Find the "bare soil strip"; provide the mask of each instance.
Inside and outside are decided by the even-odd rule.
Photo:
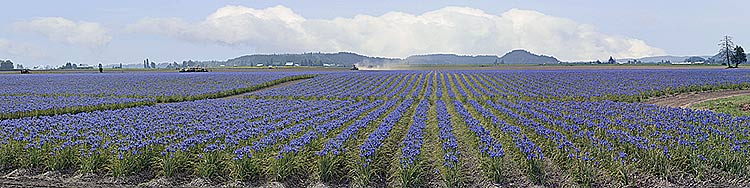
[[[127,185],[115,184],[94,183],[88,182],[66,182],[58,180],[37,179],[33,179],[27,178],[22,179],[0,178],[0,186],[12,188],[13,187],[74,187],[87,187],[94,188],[117,187],[127,187]]]
[[[654,104],[664,106],[680,108],[689,108],[691,105],[707,101],[725,98],[744,95],[750,95],[750,90],[725,90],[721,91],[714,91],[694,93],[686,93],[674,95],[666,96],[659,97],[651,99],[644,103],[650,104]]]
[[[300,79],[292,81],[285,82],[268,87],[254,91],[249,92],[245,93],[241,93],[236,95],[226,96],[228,97],[217,98],[220,99],[229,99],[242,98],[252,93],[259,92],[272,89],[277,88],[283,87],[299,83],[307,80],[311,78],[307,78],[305,79]]]

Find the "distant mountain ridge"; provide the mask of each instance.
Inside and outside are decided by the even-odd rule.
[[[258,54],[241,56],[236,58],[230,59],[225,62],[228,67],[229,65],[236,66],[251,66],[260,64],[269,65],[284,65],[291,62],[291,63],[305,66],[323,66],[323,64],[337,64],[347,66],[363,63],[374,64],[381,64],[399,62],[400,59],[385,58],[377,57],[370,57],[349,52],[339,52],[337,53],[314,53],[292,54]]]
[[[403,60],[407,64],[556,64],[560,62],[559,60],[551,56],[539,55],[534,54],[525,50],[514,50],[507,53],[501,57],[494,55],[483,55],[471,56],[467,55],[445,54],[412,55]]]
[[[637,58],[625,58],[615,59],[619,62],[623,62],[632,61],[636,60],[642,63],[653,63],[674,62],[683,62],[688,59],[690,58],[699,57],[707,60],[713,56],[676,56],[666,55],[664,56],[656,56]]]
[[[184,61],[179,66],[198,66],[211,67],[234,66],[287,66],[291,65],[308,66],[334,66],[371,65],[396,64],[555,64],[561,62],[552,56],[540,55],[534,54],[525,50],[513,50],[500,57],[493,55],[478,55],[474,56],[470,55],[442,54],[413,55],[403,59],[395,58],[371,57],[349,52],[325,53],[282,54],[260,54],[246,55],[222,61]]]
[[[641,63],[651,64],[656,63],[663,63],[667,62],[674,63],[687,62],[691,61],[694,62],[697,60],[703,60],[704,63],[715,64],[720,64],[725,62],[724,55],[719,53],[713,55],[705,56],[707,55],[701,56],[674,56],[670,55],[660,56],[656,56],[637,58],[625,58],[617,59],[618,62],[638,61]]]
[[[254,54],[241,56],[223,61],[212,60],[210,61],[195,61],[191,60],[179,62],[156,62],[158,68],[169,68],[192,67],[198,66],[205,67],[261,66],[322,66],[349,67],[353,65],[361,65],[366,66],[370,65],[397,64],[440,64],[445,65],[480,64],[526,64],[530,65],[567,63],[570,64],[592,64],[598,60],[585,61],[563,62],[552,56],[535,54],[525,50],[518,49],[508,52],[499,58],[497,55],[473,55],[439,54],[412,55],[402,59],[397,58],[372,57],[350,52],[322,53],[282,54]],[[635,58],[622,58],[616,59],[617,63],[624,64],[634,62],[638,64],[680,63],[687,62],[702,62],[708,64],[720,64],[724,62],[723,54],[717,54],[712,56],[674,56],[670,55]],[[142,68],[143,64],[119,64],[126,68]],[[105,67],[117,67],[118,64],[109,64]]]

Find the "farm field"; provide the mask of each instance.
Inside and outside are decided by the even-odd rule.
[[[4,87],[0,92],[0,96],[3,100],[0,109],[0,119],[44,115],[52,115],[62,113],[124,108],[158,103],[186,101],[210,98],[224,97],[255,90],[277,83],[310,77],[314,72],[301,73],[297,72],[271,73],[262,73],[222,72],[209,75],[203,74],[180,74],[156,72],[156,73],[110,74],[54,74],[32,75],[4,75],[0,83]]]
[[[1,75],[0,108],[0,184],[18,184],[19,180],[42,181],[42,185],[87,186],[91,183],[118,186],[258,186],[280,184],[290,187],[328,186],[363,187],[517,187],[541,186],[554,187],[745,186],[750,182],[749,138],[750,117],[703,110],[676,108],[643,103],[650,98],[681,93],[748,89],[750,85],[750,70],[692,69],[565,70],[454,70],[354,71],[217,72],[190,74],[165,73]]]

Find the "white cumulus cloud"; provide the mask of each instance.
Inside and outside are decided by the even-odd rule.
[[[350,18],[318,19],[307,19],[284,6],[255,9],[242,6],[224,6],[200,21],[191,21],[178,18],[145,18],[128,26],[130,31],[152,33],[168,36],[194,42],[215,43],[230,45],[249,45],[262,52],[350,51],[379,56],[394,57],[403,57],[414,54],[435,53],[480,54],[502,54],[513,49],[523,48],[537,53],[553,55],[564,60],[579,60],[602,59],[610,56],[621,57],[638,57],[664,54],[664,50],[650,46],[641,40],[627,37],[600,33],[594,26],[578,23],[573,20],[546,15],[537,11],[513,9],[498,15],[490,14],[478,9],[462,7],[447,7],[418,15],[400,12],[390,12],[380,16],[358,15]]]
[[[20,31],[27,32],[33,32],[38,33],[48,38],[53,41],[65,43],[89,48],[93,50],[102,48],[108,44],[112,39],[107,30],[98,23],[82,21],[74,21],[59,17],[39,17],[28,21],[18,22],[14,24],[14,28]]]
[[[44,53],[36,47],[28,44],[11,41],[4,39],[0,39],[0,54],[7,55],[11,57],[21,57],[42,58],[47,56]]]

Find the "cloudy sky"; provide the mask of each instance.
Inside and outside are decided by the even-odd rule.
[[[59,65],[69,61],[84,63],[137,63],[146,58],[161,62],[189,60],[222,60],[246,54],[261,53],[284,53],[348,51],[372,56],[391,57],[404,57],[412,54],[443,53],[501,55],[512,49],[526,49],[536,53],[552,55],[566,61],[650,56],[667,54],[676,55],[710,55],[716,53],[718,40],[724,35],[733,35],[737,44],[750,44],[750,28],[748,22],[750,2],[738,0],[726,1],[649,1],[643,0],[617,1],[575,0],[568,1],[538,0],[468,1],[325,1],[185,1],[177,0],[85,1],[81,0],[53,1],[26,0],[3,3],[0,19],[0,59],[9,59],[27,66],[40,65]]]

